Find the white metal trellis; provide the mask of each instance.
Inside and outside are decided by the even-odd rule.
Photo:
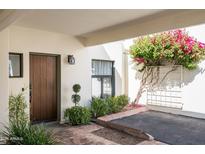
[[[161,82],[160,81],[165,75],[173,66],[159,66],[159,83],[161,84],[157,84],[153,87],[149,87],[149,84],[147,87],[147,104],[150,105],[161,106],[165,107],[182,109],[183,105],[182,100],[182,91],[183,81],[183,67],[180,65],[176,65],[177,69],[174,71],[169,73],[165,79]],[[149,66],[152,67],[157,67],[155,66]]]

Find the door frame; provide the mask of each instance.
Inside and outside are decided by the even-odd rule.
[[[56,72],[57,80],[57,121],[61,121],[61,56],[60,54],[44,53],[33,52],[29,52],[29,66],[30,64],[30,59],[31,55],[47,56],[51,56],[56,57],[56,64],[57,74]],[[31,69],[30,71],[30,65],[29,68],[29,86],[30,84],[30,73]],[[29,109],[29,117],[31,113]],[[30,94],[29,92],[29,96],[30,98]],[[30,103],[29,106],[31,103],[31,102],[28,103]],[[30,101],[30,99],[28,100]]]

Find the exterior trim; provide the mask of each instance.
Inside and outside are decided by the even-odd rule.
[[[9,52],[9,55],[19,55],[20,57],[20,75],[18,76],[10,76],[9,74],[9,78],[23,78],[23,53]]]

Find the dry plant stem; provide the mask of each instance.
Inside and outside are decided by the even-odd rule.
[[[134,102],[136,104],[138,104],[139,100],[141,96],[145,91],[146,90],[144,90],[146,86],[147,80],[151,74],[153,77],[152,73],[153,75],[153,67],[149,68],[151,67],[146,67],[143,73],[141,82],[140,83],[140,87],[137,94],[136,98]]]
[[[155,73],[156,74],[154,78],[155,80],[155,82],[152,82],[151,87],[152,88],[159,82],[160,68],[161,67],[157,66],[157,69]]]
[[[165,74],[160,82],[159,83],[160,68],[161,67],[157,66],[156,71],[156,73],[154,67],[146,67],[143,73],[141,83],[140,81],[140,86],[135,100],[134,103],[134,104],[138,104],[140,99],[142,95],[146,90],[145,89],[147,85],[152,85],[149,87],[153,88],[157,83],[161,84],[170,73],[174,71],[179,67],[175,65],[173,66],[172,66],[171,70],[170,70]],[[148,81],[148,80],[150,76],[150,81]]]
[[[177,70],[178,66],[174,65],[175,66],[172,66],[171,70],[168,71],[163,77],[159,84],[161,84],[170,73],[176,70]]]

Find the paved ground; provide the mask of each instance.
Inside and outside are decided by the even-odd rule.
[[[54,136],[59,144],[76,145],[114,145],[118,144],[127,145],[146,144],[146,145],[151,144],[161,144],[155,141],[148,141],[140,139],[119,131],[103,127],[99,125],[92,123],[90,125],[78,126],[61,125],[57,124],[49,125],[48,127],[53,130]]]
[[[205,120],[188,117],[170,114],[160,112],[152,111],[145,111],[147,112],[143,112],[133,115],[119,119],[113,120],[111,121],[114,123],[125,125],[134,128],[142,130],[147,133],[151,135],[157,140],[168,144],[179,145],[189,144],[190,145],[194,144],[196,145],[200,144],[201,145],[205,144]]]
[[[104,138],[96,136],[97,135],[91,134],[93,133],[91,132],[104,128],[98,125],[94,124],[93,124],[81,126],[76,126],[62,125],[56,124],[58,125],[49,126],[53,131],[55,137],[58,143],[58,144],[71,145],[102,145],[107,144],[109,145],[116,144],[116,143],[109,140],[104,139]]]

